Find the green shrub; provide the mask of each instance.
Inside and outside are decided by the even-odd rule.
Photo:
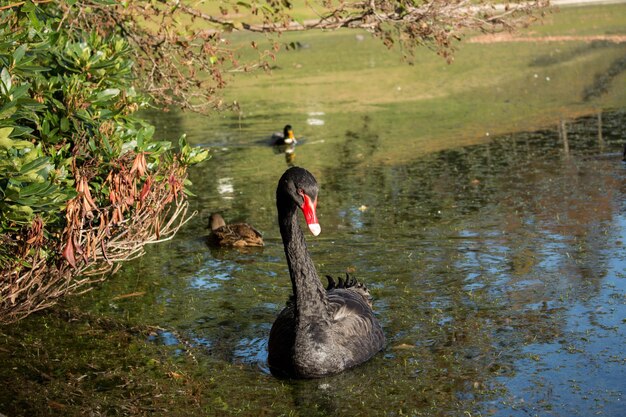
[[[114,242],[119,245],[121,234],[134,238],[131,254],[141,249],[144,243],[159,237],[161,219],[168,215],[171,203],[183,206],[187,165],[206,159],[207,151],[191,148],[181,139],[179,153],[172,152],[171,143],[154,140],[154,127],[135,117],[134,113],[149,102],[133,88],[131,48],[119,35],[103,35],[72,28],[59,12],[55,2],[38,4],[27,2],[2,8],[0,15],[0,271],[0,323],[48,305],[52,299],[79,286],[78,275],[85,272],[101,273],[113,268],[112,257],[107,254],[107,243]],[[153,234],[132,234],[132,227],[149,230],[151,225],[158,228]],[[60,282],[54,292],[46,294],[44,290],[56,279]],[[68,284],[68,277],[73,277],[75,284]]]

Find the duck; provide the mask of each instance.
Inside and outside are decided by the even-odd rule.
[[[263,240],[261,233],[252,226],[246,223],[239,223],[227,224],[222,216],[218,213],[212,213],[209,218],[209,227],[211,231],[209,238],[210,242],[218,246],[235,247],[265,246]]]
[[[288,124],[284,127],[283,132],[277,132],[273,134],[271,139],[273,145],[277,146],[290,145],[298,143],[297,142],[291,125]]]
[[[278,315],[271,327],[268,344],[268,365],[271,373],[277,377],[296,378],[318,378],[332,375],[366,362],[384,348],[386,341],[382,328],[373,311],[370,295],[364,284],[351,277],[336,282],[330,277],[327,288],[323,286],[306,245],[305,238],[298,221],[298,211],[302,212],[309,230],[313,236],[319,235],[321,230],[316,211],[319,187],[315,177],[306,169],[295,166],[286,170],[278,182],[276,197],[279,227],[292,286],[292,295],[286,306]]]

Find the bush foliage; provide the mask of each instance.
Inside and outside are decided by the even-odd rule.
[[[103,34],[71,26],[55,3],[23,3],[2,5],[0,11],[0,322],[13,320],[50,304],[63,293],[76,290],[91,280],[79,276],[98,275],[115,267],[116,262],[140,253],[144,243],[172,235],[180,223],[163,223],[171,215],[184,222],[185,216],[186,167],[207,157],[207,152],[191,148],[181,139],[179,152],[171,150],[171,142],[155,141],[153,127],[137,118],[134,113],[149,102],[134,89],[132,50],[127,41],[117,34]]]

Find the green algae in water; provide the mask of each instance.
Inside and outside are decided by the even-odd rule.
[[[617,416],[623,391],[624,293],[623,271],[626,260],[619,241],[626,231],[624,169],[618,155],[624,113],[604,113],[604,145],[599,147],[596,116],[569,123],[569,155],[565,154],[557,132],[549,130],[498,138],[489,144],[434,153],[407,165],[364,167],[359,163],[331,172],[324,171],[319,210],[325,234],[308,242],[321,274],[349,269],[368,284],[389,341],[386,350],[365,364],[335,377],[311,381],[278,380],[268,374],[265,363],[267,334],[290,289],[273,212],[257,215],[258,227],[265,232],[267,247],[254,252],[210,251],[200,233],[205,223],[199,217],[172,242],[158,246],[91,293],[74,300],[90,313],[59,309],[26,320],[2,332],[0,350],[4,364],[0,378],[9,389],[0,394],[0,408],[14,415],[139,415],[150,413],[173,415],[288,415],[311,416],[349,415],[524,415],[530,414],[585,415],[594,411]],[[225,199],[205,181],[209,202]],[[204,174],[217,182],[220,176]]]

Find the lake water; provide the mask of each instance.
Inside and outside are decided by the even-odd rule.
[[[276,218],[274,196],[276,181],[288,165],[285,157],[262,145],[218,147],[210,161],[192,171],[195,217],[172,242],[152,247],[144,258],[128,266],[100,290],[88,296],[87,305],[96,300],[97,310],[165,328],[151,338],[156,342],[233,364],[240,364],[249,382],[231,387],[230,407],[245,407],[237,401],[263,391],[253,404],[272,405],[278,414],[293,410],[298,415],[461,415],[464,411],[477,415],[515,416],[538,415],[585,416],[596,414],[620,416],[625,385],[626,250],[626,164],[621,161],[626,122],[624,111],[608,111],[566,122],[550,129],[493,138],[489,143],[435,152],[403,164],[367,163],[367,152],[376,147],[377,133],[370,130],[368,118],[357,120],[356,130],[346,130],[344,144],[335,151],[344,162],[333,167],[313,167],[321,187],[318,211],[323,234],[307,241],[320,275],[352,272],[367,284],[374,297],[374,307],[389,339],[385,351],[361,367],[322,381],[277,381],[267,372],[267,333],[291,290]],[[205,242],[207,215],[220,210],[229,221],[249,221],[265,234],[266,247],[247,251],[208,248]],[[317,152],[314,138],[297,145],[297,156]],[[137,299],[113,300],[116,295],[141,291],[147,294]],[[248,160],[250,153],[263,154],[267,162],[261,167]],[[227,374],[219,379],[228,387]]]
[[[624,45],[521,45],[518,54],[490,50],[500,62],[523,60],[515,80],[477,82],[478,88],[425,100],[411,100],[401,94],[418,82],[391,81],[384,102],[376,102],[350,85],[333,97],[314,95],[324,78],[315,68],[301,74],[292,62],[315,62],[305,49],[287,56],[273,78],[241,80],[254,91],[235,90],[243,105],[241,113],[210,118],[174,113],[150,114],[160,136],[172,138],[186,131],[191,144],[211,148],[212,159],[191,169],[193,217],[170,242],[148,247],[146,256],[128,264],[96,290],[71,301],[89,313],[158,327],[149,340],[172,348],[172,356],[192,354],[199,361],[196,377],[214,380],[215,390],[199,393],[210,405],[204,410],[178,410],[176,415],[413,416],[623,416],[626,386],[626,165],[621,159],[626,133],[624,73],[606,70],[625,53]],[[276,220],[275,189],[279,176],[293,163],[311,170],[320,184],[318,215],[323,233],[306,239],[320,276],[352,273],[367,284],[388,341],[385,350],[364,365],[327,379],[303,381],[278,380],[269,374],[266,363],[268,331],[292,290]],[[220,211],[228,222],[247,221],[262,232],[267,246],[253,250],[213,249],[206,244],[208,214]],[[422,58],[441,82],[440,91],[459,77],[481,46],[470,46],[451,68],[431,57]],[[286,123],[292,123],[300,140],[293,153],[281,153],[262,142]],[[379,73],[371,82],[374,90],[391,77],[377,56],[355,51]],[[347,81],[359,64],[332,56],[328,60]],[[596,82],[598,74],[613,74],[603,84],[608,89],[591,100],[582,93]],[[333,35],[338,42],[353,42],[352,35]]]

